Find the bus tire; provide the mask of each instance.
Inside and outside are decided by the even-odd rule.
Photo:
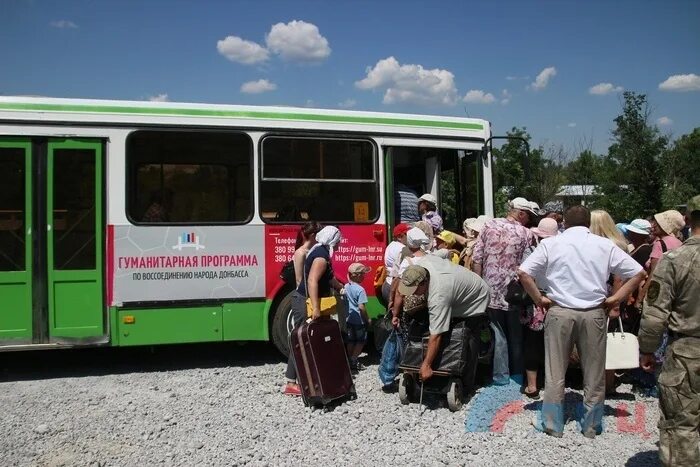
[[[278,301],[275,309],[271,327],[271,339],[274,345],[281,354],[287,359],[289,355],[289,338],[292,328],[291,320],[293,291],[287,291],[280,301]]]

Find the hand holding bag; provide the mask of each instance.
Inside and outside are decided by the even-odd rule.
[[[335,296],[329,297],[319,297],[319,309],[322,316],[331,316],[337,312],[337,300]],[[312,304],[310,298],[306,298],[306,303],[307,317],[312,319],[313,313],[313,309]]]
[[[638,338],[633,334],[624,332],[621,318],[618,316],[619,332],[608,332],[607,335],[606,361],[605,370],[630,369],[639,367],[639,349]]]
[[[338,302],[336,296],[331,296],[329,297],[319,297],[319,310],[322,317],[328,317],[337,313],[337,306]],[[306,306],[307,318],[313,318],[313,307],[310,299],[308,295],[308,281],[306,273],[306,268],[304,268],[304,275],[306,299]],[[328,264],[327,267],[331,267]]]

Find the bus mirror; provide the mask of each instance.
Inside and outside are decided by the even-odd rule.
[[[489,146],[485,145],[481,148],[481,157],[484,163],[486,163],[488,159],[488,153],[489,155],[488,147]]]

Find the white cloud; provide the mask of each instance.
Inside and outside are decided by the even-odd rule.
[[[50,26],[61,29],[75,29],[79,27],[73,22],[69,20],[55,20],[57,21],[52,21],[50,22]]]
[[[269,57],[269,50],[254,42],[245,40],[236,36],[227,36],[225,39],[217,41],[217,49],[220,54],[232,61],[248,65],[266,61]]]
[[[148,97],[148,100],[152,102],[168,102],[169,100],[168,94],[164,93]]]
[[[567,127],[572,128],[574,128],[578,125],[574,122],[571,122],[567,124]]]
[[[662,116],[656,120],[657,125],[662,126],[670,126],[673,124],[673,120],[666,116]]]
[[[503,89],[501,95],[501,105],[506,105],[509,103],[512,96],[510,92],[506,89]]]
[[[249,94],[257,94],[272,91],[277,89],[277,85],[271,82],[266,79],[260,79],[256,81],[250,81],[243,84],[240,89],[241,92]]]
[[[528,80],[529,78],[529,76],[507,76],[506,79],[507,80],[511,81],[518,80]]]
[[[535,91],[539,91],[545,89],[549,83],[550,79],[552,79],[557,73],[556,68],[552,66],[544,69],[537,75],[534,82],[529,85],[529,88]]]
[[[611,83],[599,83],[589,88],[589,94],[594,95],[604,95],[614,93],[621,92],[625,89],[620,86],[615,86]]]
[[[351,108],[355,107],[357,103],[355,99],[351,99],[349,98],[344,101],[339,103],[338,102],[338,107],[343,108]]]
[[[310,108],[315,106],[315,101],[311,99],[307,99],[305,103],[305,107]]]
[[[331,50],[327,39],[321,35],[317,26],[313,24],[295,20],[286,24],[280,23],[274,24],[266,37],[267,48],[274,53],[280,55],[283,59],[291,61],[312,62],[321,61],[327,58],[330,54]]]
[[[681,92],[696,91],[700,91],[700,76],[693,74],[686,74],[684,75],[672,75],[663,82],[659,84],[659,89],[663,91]]]
[[[485,92],[481,90],[471,90],[466,93],[463,99],[464,103],[483,104],[491,104],[496,100],[493,94]]]
[[[447,70],[437,69],[427,70],[420,65],[414,64],[402,65],[392,56],[385,59],[379,60],[374,67],[367,67],[366,71],[367,75],[364,79],[355,82],[355,86],[360,89],[366,90],[385,89],[383,103],[390,104],[405,102],[427,105],[433,104],[454,105],[458,100],[457,90],[454,83],[454,75]]]

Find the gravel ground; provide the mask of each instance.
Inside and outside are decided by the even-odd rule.
[[[575,422],[569,422],[562,440],[535,432],[531,425],[537,406],[521,399],[515,387],[481,389],[461,411],[453,414],[436,400],[429,400],[431,407],[421,414],[418,405],[401,406],[397,395],[383,393],[379,388],[376,363],[366,359],[367,367],[356,379],[358,398],[327,412],[305,408],[300,400],[281,395],[284,364],[271,346],[259,344],[238,345],[222,344],[130,349],[101,349],[0,354],[0,457],[2,465],[254,465],[307,464],[318,465],[534,465],[656,465],[658,401],[631,395],[629,386],[620,386],[621,397],[606,403],[606,432],[592,441],[576,432]],[[573,406],[580,397],[577,391],[566,394]]]

